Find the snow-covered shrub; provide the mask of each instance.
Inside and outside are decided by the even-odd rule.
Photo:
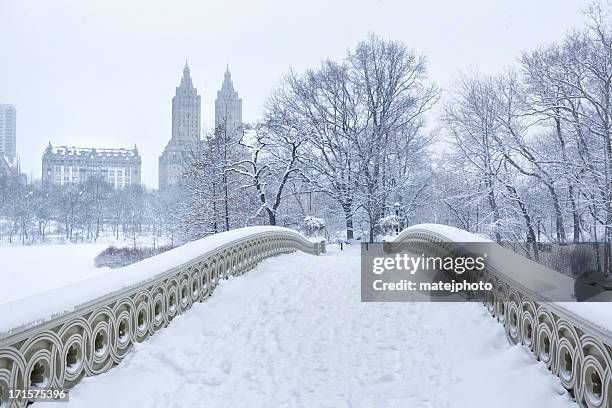
[[[95,259],[95,266],[98,268],[104,267],[115,268],[119,268],[138,262],[142,260],[162,253],[172,249],[172,246],[168,245],[155,248],[137,248],[125,247],[119,248],[112,246],[109,247],[99,254]]]
[[[310,216],[306,216],[303,221],[303,226],[304,232],[306,236],[311,236],[318,237],[324,235],[326,225],[324,220],[320,218]]]
[[[391,215],[384,217],[379,220],[379,225],[382,230],[384,235],[388,235],[395,234],[399,230],[401,223],[401,218],[397,215]]]

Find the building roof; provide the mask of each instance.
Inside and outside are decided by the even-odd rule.
[[[188,65],[188,64],[187,60],[185,66],[183,70],[183,75],[181,79],[181,82],[180,87],[183,88],[193,88],[193,83],[190,74],[190,69]]]
[[[135,145],[133,149],[117,148],[87,148],[71,146],[59,146],[53,147],[50,142],[44,154],[50,154],[68,157],[99,158],[139,158],[138,148]]]

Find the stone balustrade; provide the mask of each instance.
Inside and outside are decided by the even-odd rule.
[[[299,233],[283,228],[271,228],[267,231],[247,232],[239,238],[215,247],[192,259],[177,259],[177,267],[151,279],[91,301],[74,309],[36,325],[27,325],[0,335],[0,408],[25,407],[29,402],[24,399],[8,401],[9,390],[50,389],[60,390],[72,387],[84,377],[103,373],[121,362],[130,351],[135,342],[142,342],[167,325],[178,315],[188,310],[194,303],[204,301],[211,295],[221,279],[242,274],[254,267],[265,258],[298,250],[317,255],[325,251],[324,242],[312,243]],[[42,296],[40,302],[46,301]]]
[[[493,284],[495,290],[484,300],[484,305],[493,317],[504,326],[507,337],[511,343],[524,345],[556,376],[560,379],[562,385],[573,395],[580,406],[586,408],[610,408],[612,404],[612,333],[575,313],[564,303],[545,301],[536,293],[532,293],[516,280],[516,275],[510,269],[525,262],[525,258],[515,253],[516,262],[509,262],[493,267],[487,267],[481,274],[467,273],[461,277],[469,281],[482,280]],[[395,238],[395,243],[408,242],[415,245],[418,250],[450,253],[455,251],[451,242],[468,242],[465,233],[459,239],[453,234],[446,234],[433,227],[409,227]],[[599,303],[598,306],[608,306],[610,303]],[[479,237],[471,235],[478,242]],[[391,241],[389,250],[394,245]]]

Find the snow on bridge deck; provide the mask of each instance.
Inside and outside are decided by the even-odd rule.
[[[478,303],[360,303],[359,249],[354,247],[344,252],[335,252],[319,257],[298,253],[269,259],[245,275],[223,282],[212,297],[176,318],[171,325],[143,343],[135,343],[135,349],[121,365],[102,375],[85,379],[71,391],[70,402],[56,404],[59,408],[80,407],[305,407],[522,407],[576,407],[557,379],[523,347],[508,345],[502,328]]]

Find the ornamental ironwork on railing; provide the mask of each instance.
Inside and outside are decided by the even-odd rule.
[[[612,334],[609,330],[578,314],[566,303],[547,300],[539,293],[534,293],[522,280],[530,278],[525,274],[521,275],[516,269],[533,262],[517,254],[506,253],[503,262],[488,264],[482,272],[464,274],[461,278],[471,282],[482,281],[493,283],[494,291],[484,298],[484,305],[493,317],[504,326],[507,338],[513,344],[521,344],[529,348],[536,358],[545,364],[552,373],[559,378],[562,384],[574,396],[580,407],[597,408],[612,408]],[[394,244],[414,244],[418,250],[451,253],[457,253],[453,243],[470,241],[470,236],[476,241],[483,241],[480,237],[463,231],[431,224],[404,229],[389,245],[390,251]],[[567,280],[566,276],[551,276],[558,273],[542,266],[532,266],[560,281]],[[610,303],[596,303],[597,307],[608,307]],[[491,242],[490,245],[504,249]]]
[[[71,388],[85,376],[92,376],[105,372],[122,361],[129,352],[135,342],[141,342],[169,324],[176,316],[188,310],[194,303],[204,301],[212,294],[220,279],[245,273],[266,258],[299,250],[316,256],[325,251],[325,242],[311,242],[297,232],[284,228],[247,228],[241,233],[233,233],[231,241],[209,247],[205,245],[209,238],[215,238],[215,243],[220,242],[218,235],[201,240],[202,246],[207,249],[191,259],[177,259],[176,267],[138,283],[92,300],[69,311],[33,325],[26,322],[21,326],[0,334],[0,407],[25,407],[30,402],[27,398],[9,399],[10,394],[15,395],[16,390],[36,390],[61,390]],[[162,255],[168,259],[173,256],[170,251]],[[45,296],[54,296],[51,291]]]

